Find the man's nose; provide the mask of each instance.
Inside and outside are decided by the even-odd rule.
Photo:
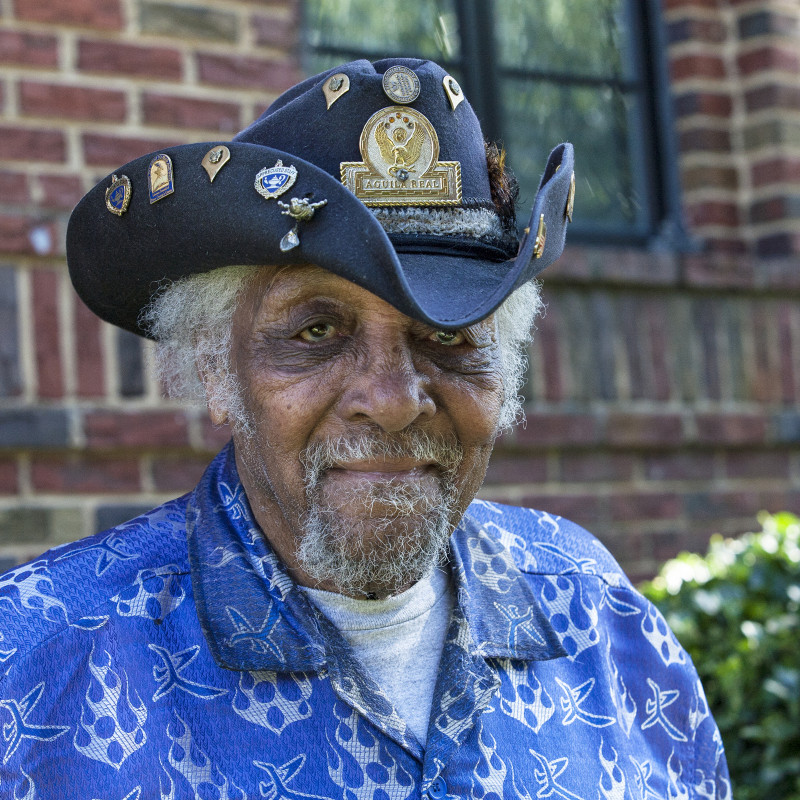
[[[363,355],[357,370],[350,376],[342,398],[342,414],[349,420],[359,421],[370,420],[388,432],[401,430],[413,423],[433,416],[436,411],[436,405],[429,392],[429,378],[417,369],[407,344],[395,342],[373,343]]]

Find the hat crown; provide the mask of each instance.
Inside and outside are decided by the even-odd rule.
[[[276,99],[258,119],[235,137],[235,141],[264,145],[296,154],[340,180],[341,163],[362,161],[359,144],[365,125],[376,112],[399,104],[385,92],[383,85],[384,74],[393,67],[403,67],[414,72],[420,83],[419,96],[404,106],[423,115],[431,124],[438,139],[440,161],[459,162],[461,177],[461,206],[467,208],[493,208],[486,161],[484,139],[478,119],[468,101],[462,101],[453,109],[444,86],[448,73],[435,62],[419,59],[390,58],[372,63],[366,60],[353,61],[310,78],[293,87]],[[323,88],[332,76],[346,74],[350,88],[329,107]]]

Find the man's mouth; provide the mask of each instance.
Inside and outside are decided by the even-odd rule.
[[[369,482],[374,483],[400,483],[423,480],[430,477],[436,477],[440,470],[440,466],[430,463],[421,463],[409,460],[370,460],[345,463],[338,463],[326,469],[321,477],[351,483]]]

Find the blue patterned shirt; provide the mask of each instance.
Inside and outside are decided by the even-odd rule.
[[[657,611],[633,589],[601,544],[574,523],[540,512],[475,500],[450,540],[450,568],[457,593],[434,695],[426,748],[422,747],[378,685],[365,673],[345,641],[294,584],[258,529],[237,475],[231,445],[215,459],[194,492],[97,536],[52,550],[34,562],[0,576],[0,798],[72,798],[110,800],[265,798],[272,800],[404,800],[408,798],[566,798],[570,800],[655,800],[659,798],[731,798],[722,744],[694,668]]]

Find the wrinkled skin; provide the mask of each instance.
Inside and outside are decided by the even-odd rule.
[[[444,333],[408,317],[371,293],[317,267],[268,268],[264,268],[242,296],[234,318],[232,366],[242,384],[244,405],[256,433],[249,438],[234,424],[237,467],[257,522],[297,583],[337,592],[338,586],[312,579],[299,564],[296,551],[308,505],[301,454],[313,443],[364,432],[389,436],[416,426],[433,435],[457,440],[464,455],[450,475],[454,495],[449,530],[454,528],[481,485],[496,435],[503,390],[493,319],[480,323],[468,332]],[[426,493],[441,492],[441,465],[396,458],[340,464],[324,473],[319,483],[329,497],[356,497],[337,508],[345,522],[362,526],[368,546],[373,519],[377,530],[381,507],[358,502],[359,490],[370,484],[415,482]],[[383,597],[404,590],[408,586],[364,586],[362,591]],[[224,412],[211,410],[214,423],[225,423]]]

